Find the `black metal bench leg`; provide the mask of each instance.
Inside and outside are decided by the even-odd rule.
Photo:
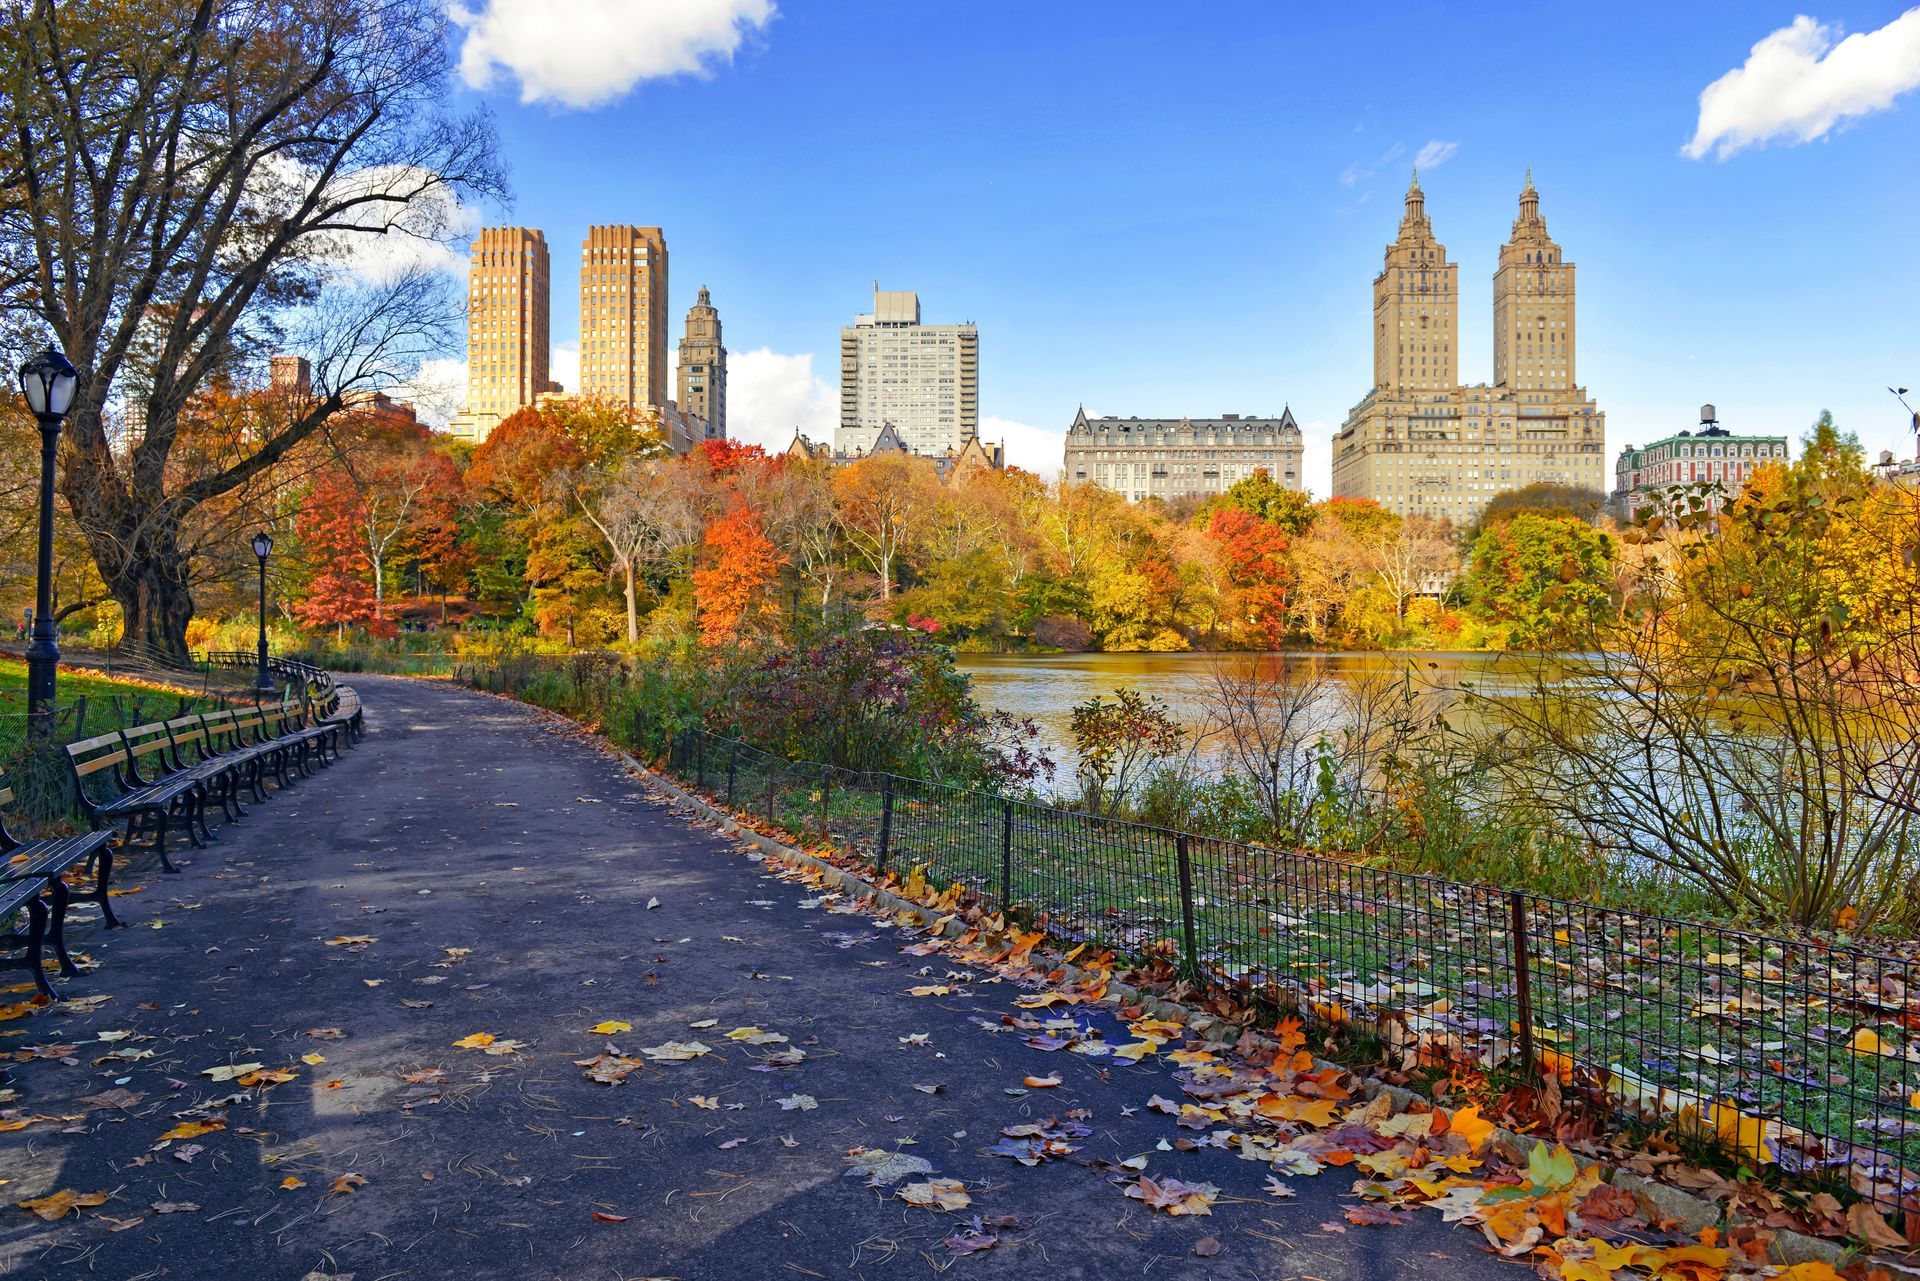
[[[219,791],[219,802],[229,822],[236,822],[245,816],[245,812],[239,801],[237,772],[230,771],[221,777]]]
[[[67,912],[72,897],[69,889],[61,878],[55,877],[48,882],[52,900],[48,936],[59,965],[60,972],[63,977],[73,977],[81,973],[70,957],[64,943],[64,929]]]
[[[268,799],[264,784],[265,782],[266,762],[264,757],[255,756],[249,764],[247,782],[255,803],[263,803]]]
[[[188,829],[190,834],[197,833],[194,845],[201,848],[213,841],[214,837],[207,823],[207,789],[203,787],[191,789],[188,793]]]
[[[47,907],[38,897],[25,904],[29,918],[25,963],[32,973],[36,988],[50,1001],[56,1001],[60,998],[47,980],[44,970],[42,955],[47,926]]]
[[[96,850],[92,856],[90,867],[96,877],[96,888],[87,896],[98,903],[106,928],[125,928],[124,923],[118,919],[111,906],[109,889],[113,857],[113,847],[109,845]]]
[[[164,871],[177,873],[179,869],[172,864],[167,849],[167,832],[176,809],[184,816],[187,808],[183,800],[178,798],[164,809],[158,809],[154,812],[156,832],[154,839],[154,849],[158,852]],[[193,837],[189,827],[189,838],[197,845],[197,837]]]

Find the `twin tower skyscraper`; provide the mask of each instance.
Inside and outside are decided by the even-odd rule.
[[[580,384],[577,393],[656,412],[676,449],[726,435],[726,355],[719,318],[704,285],[689,312],[679,346],[676,398],[668,393],[668,251],[659,227],[590,226],[580,254]],[[505,226],[483,229],[471,244],[469,280],[468,391],[466,409],[450,423],[452,434],[478,443],[515,410],[568,391],[550,378],[550,257],[542,230]]]

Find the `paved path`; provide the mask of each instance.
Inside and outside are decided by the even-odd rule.
[[[9,1203],[63,1189],[112,1192],[106,1204],[50,1225],[9,1206],[0,1215],[0,1275],[171,1278],[588,1278],[976,1277],[1469,1278],[1524,1275],[1427,1213],[1405,1226],[1334,1231],[1351,1179],[1340,1170],[1294,1181],[1296,1200],[1264,1196],[1265,1168],[1218,1150],[1157,1151],[1183,1133],[1143,1106],[1152,1094],[1180,1095],[1163,1068],[1040,1051],[972,1022],[1014,1013],[1012,985],[981,982],[965,995],[915,999],[904,990],[945,974],[945,960],[902,955],[893,933],[860,916],[827,913],[724,838],[683,823],[614,760],[532,710],[431,683],[355,678],[369,705],[367,742],[321,778],[271,800],[172,878],[136,865],[117,904],[134,928],[104,939],[91,921],[75,933],[101,964],[64,991],[110,997],[93,1008],[0,1021],[0,1052],[16,1055],[14,1114],[66,1116],[0,1135],[0,1189]],[[1176,1218],[1141,1207],[1088,1165],[1060,1161],[1031,1169],[984,1153],[1003,1128],[1076,1108],[1091,1112],[1080,1158],[1151,1157],[1151,1172],[1223,1188],[1213,1216]],[[968,1181],[971,1210],[933,1215],[844,1176],[847,1149],[906,1143],[941,1175]],[[237,1092],[203,1070],[243,1062],[297,1070],[295,1079],[224,1105],[225,1129],[153,1148],[181,1113]],[[716,1054],[639,1070],[615,1088],[586,1081],[574,1060],[699,1036]],[[940,1242],[970,1213],[1016,1218],[992,1250],[954,1260]],[[763,1048],[725,1039],[742,1024],[780,1032],[807,1054],[800,1067],[766,1069]],[[452,1043],[479,1031],[524,1045],[499,1057]],[[139,1095],[124,1111],[75,1102],[117,1088]],[[1061,1088],[1010,1096],[1025,1074],[1063,1075]],[[590,1034],[603,1019],[631,1022],[631,1034]],[[366,1180],[355,1192],[325,1195],[348,1174]],[[779,1098],[814,1097],[813,1110],[782,1110]]]

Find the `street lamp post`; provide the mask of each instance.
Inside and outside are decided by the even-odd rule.
[[[50,344],[44,351],[29,359],[19,370],[19,380],[29,407],[38,422],[42,438],[36,593],[31,640],[27,650],[29,737],[50,737],[55,703],[58,652],[52,608],[52,559],[56,457],[62,422],[70,408],[77,384],[77,371],[62,353]]]
[[[259,579],[259,593],[256,691],[262,695],[274,694],[275,687],[269,668],[269,655],[266,622],[266,568],[272,545],[271,535],[263,531],[253,536],[252,547],[258,561]]]

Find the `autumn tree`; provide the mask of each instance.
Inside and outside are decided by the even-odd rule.
[[[832,484],[837,510],[836,515],[844,536],[875,572],[883,607],[891,601],[895,583],[895,565],[902,552],[916,505],[930,496],[935,481],[932,463],[925,459],[889,453],[869,456],[836,470]]]
[[[429,430],[416,422],[353,415],[335,435],[335,451],[331,464],[356,493],[376,616],[384,617],[388,569],[395,557],[411,554],[421,558],[447,556],[456,535],[460,477],[451,459],[436,447]],[[309,500],[332,501],[337,485],[320,486]]]
[[[1239,602],[1240,618],[1270,647],[1277,645],[1287,632],[1291,570],[1288,555],[1291,541],[1282,526],[1235,505],[1214,508],[1208,519],[1205,532],[1220,546],[1230,581]]]
[[[305,627],[332,628],[342,637],[348,627],[364,627],[378,635],[390,631],[391,625],[381,618],[371,577],[371,565],[366,534],[368,515],[360,489],[343,470],[325,470],[315,477],[306,506],[293,522],[306,557],[315,568],[302,599],[294,607],[294,615]]]
[[[782,560],[762,529],[758,517],[742,503],[738,503],[708,526],[702,541],[700,563],[691,574],[696,596],[701,644],[711,647],[733,645],[743,639],[755,616],[770,612],[762,599],[766,588],[773,582]]]
[[[1486,526],[1473,544],[1467,577],[1467,590],[1489,619],[1508,625],[1513,644],[1530,648],[1551,649],[1587,643],[1612,613],[1613,538],[1578,519],[1522,512]]]
[[[660,543],[665,532],[654,519],[658,509],[644,494],[662,485],[662,477],[647,461],[667,452],[656,413],[641,414],[619,401],[582,397],[561,407],[556,414],[562,430],[578,452],[574,464],[550,476],[552,487],[567,494],[583,520],[597,534],[610,555],[610,570],[622,579],[627,644],[639,641],[637,580],[650,549]]]
[[[351,391],[405,378],[442,340],[455,303],[443,283],[419,270],[382,266],[390,247],[451,238],[460,201],[503,192],[495,138],[484,117],[451,108],[446,12],[433,0],[171,0],[133,6],[108,0],[22,0],[0,27],[0,126],[11,143],[0,160],[0,295],[12,311],[39,319],[79,370],[60,485],[135,639],[180,654],[194,606],[182,530],[199,508],[273,467],[344,408]],[[203,471],[176,465],[181,415],[217,374],[258,371],[269,351],[306,353],[316,376],[312,395],[283,397],[277,417],[242,457]],[[114,427],[130,431],[130,448],[116,452]]]

